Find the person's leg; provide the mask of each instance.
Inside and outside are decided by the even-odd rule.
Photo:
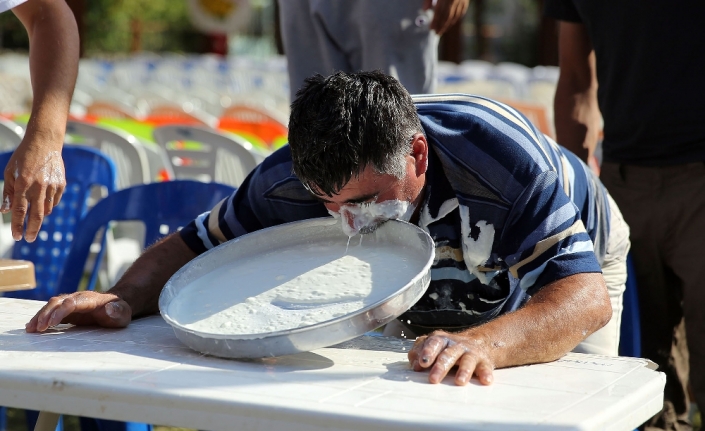
[[[647,168],[606,163],[602,166],[600,178],[618,205],[631,231],[631,253],[635,269],[641,319],[642,355],[658,364],[659,370],[666,374],[667,380],[664,396],[664,409],[647,423],[646,429],[689,429],[687,418],[688,406],[687,381],[683,379],[682,361],[672,353],[680,348],[675,342],[674,334],[682,319],[682,311],[680,303],[680,282],[665,262],[662,247],[669,234],[668,213],[662,188],[663,169]]]
[[[667,183],[670,200],[666,203],[672,210],[672,216],[669,222],[671,234],[666,245],[669,258],[668,262],[683,285],[683,308],[690,369],[689,380],[695,400],[701,412],[705,406],[705,313],[702,308],[705,303],[705,254],[702,249],[705,242],[705,163],[694,163],[679,167]]]
[[[345,54],[331,37],[328,26],[345,26],[344,18],[339,24],[332,23],[342,16],[339,10],[341,6],[338,1],[323,2],[316,0],[279,0],[279,11],[282,40],[287,61],[291,100],[293,101],[297,92],[306,78],[316,73],[326,76],[337,70],[350,71],[350,66],[346,59]]]
[[[362,49],[349,52],[349,58],[354,68],[361,70],[372,70],[379,69],[397,78],[411,94],[433,93],[435,86],[439,36],[429,29],[430,20],[426,18],[422,10],[422,0],[358,0],[352,16]]]
[[[620,336],[621,317],[623,306],[623,297],[627,275],[626,261],[630,246],[629,235],[629,228],[613,198],[608,195],[608,201],[610,208],[610,229],[604,261],[602,265],[603,275],[608,291],[613,311],[613,315],[610,321],[605,326],[588,337],[575,348],[573,352],[617,356]]]

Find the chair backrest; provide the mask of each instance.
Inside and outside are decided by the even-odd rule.
[[[520,112],[525,116],[544,134],[552,138],[554,138],[553,128],[549,120],[548,113],[545,107],[539,104],[511,99],[497,99],[500,101],[510,106]]]
[[[242,135],[253,141],[257,139],[262,141],[266,146],[273,147],[277,147],[286,142],[288,133],[288,120],[272,110],[269,110],[263,107],[254,106],[238,103],[226,108],[223,112],[219,121],[218,128]]]
[[[173,171],[177,179],[195,179],[207,182],[217,182],[237,187],[257,165],[256,159],[246,147],[249,143],[235,136],[226,136],[217,132],[193,126],[169,125],[154,128],[153,133],[154,139],[166,152],[172,165]]]
[[[139,115],[134,109],[126,106],[122,106],[116,102],[98,101],[94,101],[86,106],[86,115],[102,118],[134,119],[138,119]]]
[[[83,274],[83,270],[95,235],[111,221],[142,221],[146,227],[145,244],[152,244],[162,237],[178,230],[202,213],[210,210],[219,202],[232,194],[237,189],[227,185],[216,183],[206,183],[190,180],[177,180],[172,181],[134,186],[109,195],[97,203],[82,220],[74,238],[60,281],[60,291],[75,291]],[[100,262],[96,260],[96,266],[92,269],[91,280],[94,280]],[[87,288],[93,289],[92,281]]]
[[[37,287],[32,290],[9,292],[5,295],[19,298],[45,300],[59,293],[67,293],[58,290],[58,277],[64,265],[72,241],[77,233],[76,228],[82,217],[87,213],[89,200],[93,186],[102,186],[111,194],[115,189],[115,167],[109,158],[95,149],[79,146],[65,145],[62,151],[62,155],[65,167],[67,185],[61,200],[50,215],[45,217],[36,240],[31,243],[22,240],[14,244],[12,256],[15,259],[28,260],[34,263],[37,283]],[[5,168],[12,152],[0,153],[0,167]]]
[[[23,128],[17,124],[9,120],[0,117],[0,151],[14,150],[20,143],[24,134]]]
[[[123,131],[76,121],[69,121],[67,125],[66,134],[75,137],[83,138],[83,142],[76,142],[96,148],[112,159],[116,166],[117,172],[118,189],[126,188],[133,185],[147,183],[152,181],[148,157],[141,143],[133,136]]]

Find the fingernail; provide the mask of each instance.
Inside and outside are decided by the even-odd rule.
[[[118,303],[112,302],[111,302],[105,305],[106,314],[110,317],[115,318],[119,317],[121,309],[121,307]]]
[[[48,320],[48,325],[49,327],[57,325],[60,322],[56,322],[56,311],[54,311],[51,315],[49,321]]]
[[[17,242],[21,240],[22,239],[22,235],[20,234],[14,234],[13,232],[13,239]]]

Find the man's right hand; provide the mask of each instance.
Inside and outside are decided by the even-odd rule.
[[[112,328],[126,327],[131,322],[132,310],[129,304],[116,295],[108,293],[100,293],[92,291],[82,291],[71,294],[52,297],[47,303],[25,326],[28,333],[42,332],[53,326],[63,323],[69,323],[77,325],[95,325]]]

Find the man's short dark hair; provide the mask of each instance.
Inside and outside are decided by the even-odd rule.
[[[338,193],[353,177],[358,175],[369,165],[378,173],[390,174],[402,179],[406,168],[405,156],[411,153],[411,139],[417,132],[423,132],[414,103],[406,89],[394,78],[379,71],[352,73],[339,72],[327,77],[317,74],[305,80],[303,87],[298,91],[291,112],[288,137],[292,156],[294,172],[307,188],[317,194],[331,196]]]

